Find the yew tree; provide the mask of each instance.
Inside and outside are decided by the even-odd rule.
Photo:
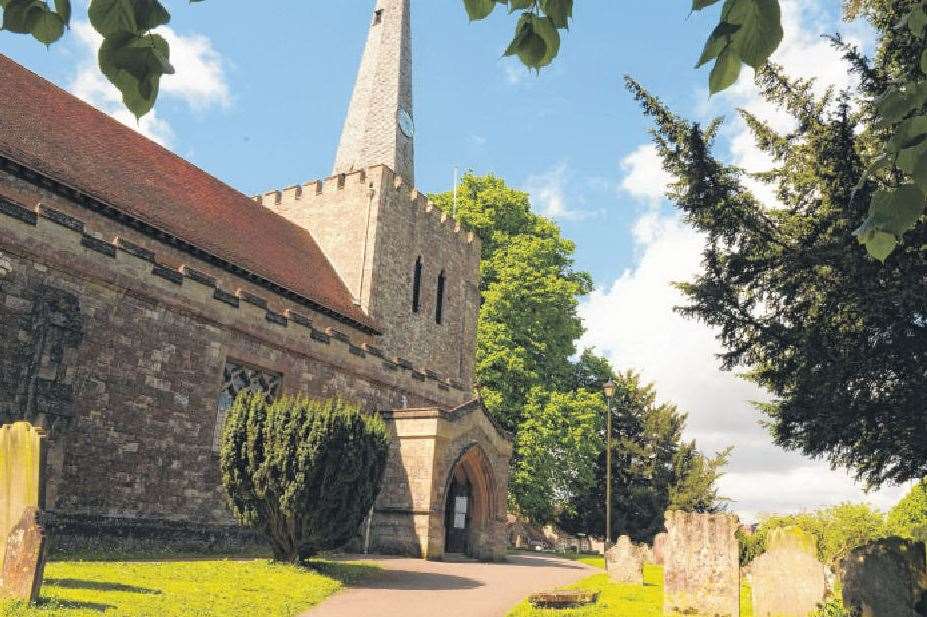
[[[845,51],[848,70],[857,71],[861,85],[849,91],[816,95],[810,81],[791,79],[774,65],[759,71],[756,84],[763,97],[793,117],[795,129],[781,134],[748,112],[740,112],[762,149],[776,161],[775,169],[757,177],[773,186],[778,204],[764,204],[745,186],[745,171],[724,163],[714,148],[720,122],[704,126],[686,121],[631,79],[629,87],[656,124],[654,135],[666,169],[678,179],[668,196],[706,240],[700,275],[680,285],[687,302],[678,310],[717,329],[724,351],[720,358],[724,368],[741,372],[771,393],[771,401],[759,405],[777,444],[855,471],[858,477],[875,487],[887,481],[899,482],[927,476],[927,289],[925,285],[927,229],[920,214],[901,220],[870,208],[873,201],[891,204],[894,214],[919,209],[922,199],[904,179],[904,167],[917,152],[927,152],[927,132],[901,145],[901,152],[887,163],[883,156],[885,137],[894,129],[885,121],[884,106],[898,76],[921,72],[920,35],[894,23],[910,2],[887,0],[869,8],[869,17],[882,34],[882,43],[872,62],[836,37],[833,43]],[[912,224],[898,250],[877,255],[884,263],[856,244],[851,233],[868,214],[899,231]]]
[[[300,563],[322,551],[340,548],[353,538],[376,499],[385,470],[388,451],[388,433],[384,422],[377,414],[363,414],[356,406],[338,399],[321,401],[303,397],[284,396],[268,404],[264,394],[244,391],[238,396],[228,414],[221,440],[220,461],[222,480],[232,512],[241,522],[262,532],[270,543],[276,561]]]

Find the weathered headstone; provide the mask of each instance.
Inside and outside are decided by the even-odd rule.
[[[43,431],[25,422],[18,422],[0,427],[0,570],[2,570],[4,558],[2,548],[12,527],[17,524],[25,508],[32,507],[40,509],[44,508],[45,474],[45,441]]]
[[[843,560],[843,598],[845,606],[852,617],[921,617],[927,613],[927,561],[924,544],[897,538],[889,538],[870,543],[854,550]]]
[[[621,536],[616,544],[606,552],[606,565],[609,576],[614,582],[632,584],[643,584],[643,560],[640,549],[632,543],[628,536]]]
[[[653,563],[657,565],[664,565],[665,555],[665,550],[667,537],[667,533],[660,533],[655,536],[653,544]]]
[[[665,518],[668,532],[664,557],[664,615],[695,614],[716,617],[739,617],[740,601],[740,581],[739,548],[735,533],[739,526],[737,516],[724,514],[712,515],[668,511]]]
[[[0,597],[11,598],[29,603],[38,601],[45,564],[45,532],[39,519],[40,511],[34,507],[25,508],[19,521],[9,533],[3,548],[5,557],[0,574]]]
[[[751,563],[751,581],[754,616],[759,617],[810,617],[824,600],[827,593],[824,566],[816,559],[816,544],[813,536],[796,527],[774,529],[767,541],[768,550]]]

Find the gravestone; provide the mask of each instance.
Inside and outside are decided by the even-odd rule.
[[[652,551],[653,555],[653,563],[657,565],[664,565],[665,555],[665,550],[667,537],[667,533],[660,533],[655,536],[653,543],[653,547]]]
[[[869,543],[852,551],[842,562],[843,578],[843,598],[845,606],[852,617],[921,617],[927,613],[927,561],[924,544],[898,538],[890,538]]]
[[[629,537],[625,535],[620,537],[617,543],[606,552],[606,565],[609,576],[614,582],[630,584],[643,584],[643,560],[640,549],[632,543]]]
[[[668,511],[665,518],[668,532],[664,556],[664,615],[695,614],[713,617],[740,617],[740,583],[739,546],[735,534],[740,524],[736,516],[725,514],[713,515]]]
[[[824,600],[828,590],[825,578],[825,567],[816,559],[816,544],[813,536],[796,527],[774,529],[770,534],[767,543],[768,550],[751,563],[751,580],[754,616],[759,617],[810,617]]]
[[[38,599],[44,571],[46,553],[45,548],[46,535],[40,521],[40,511],[34,507],[25,508],[19,521],[10,531],[3,547],[5,556],[0,574],[0,597],[9,598],[34,604]]]
[[[0,427],[0,570],[2,570],[4,558],[2,549],[10,531],[19,521],[25,508],[32,507],[40,509],[44,508],[45,462],[45,440],[43,431],[25,422],[18,422]]]

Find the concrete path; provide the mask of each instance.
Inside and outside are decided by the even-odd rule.
[[[568,585],[602,571],[584,564],[543,555],[511,555],[507,563],[451,562],[435,562],[406,558],[378,557],[357,558],[380,565],[383,571],[358,584],[335,595],[307,613],[302,617],[503,617],[530,594]]]

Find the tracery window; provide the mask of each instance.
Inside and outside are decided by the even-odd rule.
[[[217,399],[217,417],[213,448],[218,451],[219,447],[219,441],[228,413],[236,398],[241,392],[264,393],[269,403],[279,395],[282,374],[247,366],[231,360],[227,360],[223,372],[223,381]]]

